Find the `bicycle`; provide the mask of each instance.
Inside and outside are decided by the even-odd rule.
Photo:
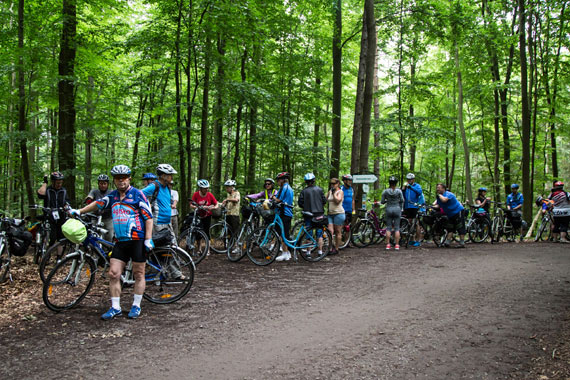
[[[352,240],[353,245],[359,248],[363,248],[373,244],[381,243],[385,238],[387,229],[384,225],[384,218],[378,216],[376,212],[372,209],[368,211],[367,210],[364,218],[357,222],[352,232]],[[400,220],[400,245],[406,245],[409,237],[409,229],[410,221],[403,215]],[[391,243],[394,243],[395,235],[391,235]],[[379,202],[374,202],[374,206],[379,205]]]
[[[468,205],[472,209],[472,213],[466,227],[468,234],[470,240],[475,243],[480,243],[486,240],[490,233],[491,229],[491,225],[487,217],[486,211],[478,206]]]
[[[251,233],[258,227],[260,214],[260,208],[262,207],[259,201],[253,201],[246,197],[244,201],[248,202],[247,209],[249,211],[249,215],[245,221],[242,224],[239,232],[236,236],[233,246],[228,248],[227,252],[227,256],[230,261],[236,262],[242,259],[247,254],[247,240]]]
[[[23,256],[26,252],[31,242],[31,234],[28,232],[24,232],[30,237],[22,236],[20,231],[26,222],[22,220],[5,217],[0,214],[0,283],[3,283],[8,277],[12,282],[12,277],[10,273],[11,260],[12,255],[19,256]]]
[[[42,293],[43,301],[50,310],[58,312],[72,308],[78,305],[89,292],[95,280],[98,266],[103,266],[102,275],[103,277],[109,265],[108,251],[101,246],[112,249],[113,243],[106,241],[99,236],[101,229],[94,227],[92,223],[82,221],[87,228],[87,237],[83,243],[77,245],[77,250],[68,255],[59,262],[49,274],[43,286]],[[191,257],[182,249],[173,245],[163,245],[157,242],[158,246],[149,253],[146,263],[145,275],[146,287],[143,297],[150,302],[161,304],[172,303],[178,300],[188,293],[193,283],[195,267]],[[134,284],[134,277],[131,260],[126,266],[121,278],[122,286],[130,286]],[[168,240],[163,244],[169,244]],[[103,261],[100,265],[99,260]]]
[[[233,232],[226,220],[227,212],[227,208],[223,206],[220,206],[221,214],[221,220],[211,225],[209,230],[210,234],[210,247],[214,252],[219,253],[226,253],[228,249],[233,246]]]
[[[64,214],[67,210],[67,208],[48,208],[37,205],[33,205],[28,208],[35,210],[41,210],[43,215],[37,215],[36,219],[40,222],[34,226],[31,232],[35,233],[34,246],[34,263],[39,264],[46,253],[49,247],[52,226],[51,225],[51,220],[56,221],[60,219],[60,212]]]
[[[491,242],[499,242],[502,236],[506,237],[507,241],[511,242],[515,241],[516,236],[516,232],[513,226],[510,215],[511,211],[507,209],[500,207],[504,204],[501,202],[494,202],[495,204],[494,216],[491,224],[492,238]]]
[[[553,213],[551,209],[547,209],[543,214],[540,225],[536,232],[534,240],[535,242],[544,240],[547,241],[552,241],[553,219]]]
[[[293,249],[293,258],[296,263],[298,261],[297,250],[303,259],[310,262],[316,262],[322,260],[329,252],[332,245],[332,237],[325,224],[322,222],[323,218],[319,221],[310,212],[303,212],[303,215],[313,218],[311,227],[308,230],[303,223],[297,235],[293,240],[289,240],[285,237],[283,221],[276,210],[285,206],[294,207],[283,203],[272,204],[273,208],[266,210],[261,210],[261,215],[270,225],[259,227],[252,232],[247,241],[247,253],[248,257],[254,264],[262,266],[271,264],[276,258],[282,241],[288,247]],[[320,252],[312,253],[319,248],[319,241],[322,237],[322,247]],[[281,232],[280,237],[275,230],[277,225]]]
[[[178,246],[187,252],[192,259],[195,265],[199,264],[207,254],[209,250],[210,244],[208,237],[205,231],[201,228],[198,213],[200,211],[206,212],[208,210],[194,202],[191,203],[196,207],[196,211],[187,215],[184,220],[181,228],[181,232],[178,238]],[[204,241],[204,245],[202,249],[201,242]]]
[[[341,250],[347,247],[351,240],[352,234],[351,223],[346,218],[342,228],[341,239],[341,243],[338,249]],[[291,235],[296,236],[299,230],[301,225],[304,224],[304,220],[299,220],[293,225]],[[332,236],[334,242],[335,241],[336,235],[333,232]]]

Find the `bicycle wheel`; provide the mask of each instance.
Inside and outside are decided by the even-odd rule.
[[[186,252],[192,259],[195,265],[199,263],[203,260],[207,253],[209,248],[209,241],[206,234],[202,229],[196,228],[191,228],[182,232],[179,237],[178,242],[178,246]]]
[[[333,245],[332,237],[328,229],[321,227],[311,227],[301,238],[301,242],[297,242],[297,246],[303,245],[308,247],[299,250],[300,256],[307,261],[312,262],[317,262],[326,257]],[[322,236],[322,249],[320,254],[319,252],[319,240],[318,236]]]
[[[547,220],[543,217],[541,221],[541,223],[538,229],[537,230],[534,241],[536,242],[538,241],[542,241],[543,239],[543,235],[546,229],[546,228],[549,224]]]
[[[498,242],[499,242],[501,233],[501,224],[500,219],[497,215],[492,219],[491,228],[491,243]]]
[[[368,220],[365,219],[358,222],[354,227],[352,234],[352,244],[358,248],[362,248],[366,247],[372,243],[375,237],[376,233],[373,224]]]
[[[4,238],[0,238],[0,247],[1,245],[0,254],[0,283],[4,282],[8,276],[11,260],[11,255],[7,246],[7,240]]]
[[[155,249],[150,253],[145,266],[145,277],[146,285],[143,297],[151,302],[159,304],[165,304],[172,303],[180,299],[187,294],[192,285],[194,277],[194,264],[190,256],[182,249],[178,247],[161,247]]]
[[[306,225],[303,219],[300,220],[296,221],[293,225],[291,229],[290,235],[291,239],[295,239],[300,231],[302,226]]]
[[[232,232],[230,226],[225,222],[221,221],[211,225],[209,232],[210,232],[210,247],[214,252],[219,253],[225,253],[232,244]]]
[[[66,239],[62,239],[52,246],[48,248],[41,260],[38,269],[41,280],[45,283],[49,274],[62,259],[69,254],[75,251],[75,245]]]
[[[45,304],[51,310],[57,312],[71,308],[77,305],[86,295],[92,286],[95,279],[95,272],[96,268],[95,263],[90,257],[78,253],[69,255],[57,264],[55,268],[49,274],[43,286],[42,296]]]
[[[469,226],[468,232],[470,240],[475,243],[480,243],[486,240],[489,235],[490,227],[489,223],[487,219],[480,219],[478,220],[474,220]]]
[[[252,230],[251,226],[247,222],[243,224],[241,229],[232,247],[228,248],[227,252],[227,256],[229,260],[233,262],[237,262],[241,260],[246,254],[247,250],[247,237],[251,234]]]
[[[509,219],[505,219],[505,221],[503,227],[503,233],[508,242],[514,242],[516,238],[516,232],[512,224]]]
[[[351,229],[349,224],[346,224],[342,226],[341,233],[341,242],[339,248],[339,250],[346,248],[349,244],[351,240]]]
[[[403,217],[402,217],[400,221],[400,238],[399,245],[405,245],[407,246],[409,238],[410,238],[410,223],[408,219]],[[391,238],[392,240],[394,239],[394,235],[393,233]]]
[[[247,240],[247,253],[248,257],[254,264],[262,266],[271,264],[277,256],[281,242],[277,234],[273,229],[274,228],[259,227],[250,234]]]

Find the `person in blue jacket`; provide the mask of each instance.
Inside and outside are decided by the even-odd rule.
[[[404,207],[403,214],[407,219],[411,220],[416,217],[419,207],[415,204],[424,204],[425,200],[421,186],[415,182],[415,175],[412,173],[408,173],[406,176],[407,183],[404,186],[402,190],[404,194]],[[416,247],[420,246],[420,239],[421,237],[420,226],[418,222],[417,227],[415,232],[414,239],[409,242],[409,244]]]
[[[461,248],[465,248],[465,244],[464,240],[466,231],[465,226],[465,220],[463,212],[464,208],[463,207],[454,194],[447,190],[446,185],[439,183],[436,188],[436,203],[441,207],[448,218],[448,222],[451,227],[444,244],[445,247],[449,247],[454,232],[458,233],[460,237],[459,246]]]
[[[284,203],[284,207],[280,209],[280,217],[283,223],[284,230],[283,233],[287,240],[291,240],[290,235],[291,223],[293,216],[293,212],[292,210],[294,198],[294,192],[289,183],[290,174],[287,172],[281,172],[276,177],[277,183],[280,187],[279,191],[272,197],[273,201],[280,203],[280,202]],[[286,244],[282,242],[282,252],[276,259],[276,261],[287,261],[291,259],[291,255]],[[278,225],[277,232],[281,237],[281,232]]]
[[[515,183],[511,185],[511,194],[508,195],[506,202],[507,208],[511,213],[511,223],[513,224],[513,228],[516,228],[520,234],[520,241],[524,240],[523,239],[522,230],[522,208],[524,200],[523,195],[517,191],[520,189],[518,184]],[[512,223],[514,219],[516,222]]]

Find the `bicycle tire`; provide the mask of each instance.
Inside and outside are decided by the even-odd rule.
[[[179,300],[187,294],[192,286],[195,272],[195,267],[191,257],[188,253],[179,247],[160,247],[154,249],[150,253],[145,266],[145,279],[146,283],[145,290],[143,297],[150,302],[158,304],[167,304],[175,302]]]
[[[209,230],[210,234],[210,247],[214,252],[219,253],[226,253],[228,248],[232,246],[232,232],[230,227],[228,223],[223,221],[219,221],[211,226]]]
[[[49,274],[62,259],[69,254],[75,251],[75,245],[66,239],[62,239],[50,247],[48,249],[42,257],[38,267],[38,271],[41,279],[43,283],[45,283]],[[62,252],[57,252],[59,247],[62,247]]]
[[[476,243],[480,243],[486,240],[489,234],[490,227],[488,219],[481,219],[479,220],[473,220],[468,231],[469,238],[472,242]]]
[[[303,259],[310,262],[316,262],[320,261],[326,257],[330,251],[333,245],[332,236],[329,230],[325,228],[321,227],[312,227],[306,231],[305,236],[300,237],[302,240],[300,244],[297,242],[296,246],[310,244],[310,246],[305,249],[299,249],[298,251]],[[322,254],[318,254],[318,239],[313,238],[318,235],[318,231],[322,231],[323,246],[322,247]]]
[[[545,220],[547,219],[543,217],[541,220],[541,223],[538,229],[537,230],[534,241],[536,242],[538,241],[542,241],[542,235],[548,224],[549,223]]]
[[[47,307],[54,312],[58,312],[69,309],[80,303],[90,290],[94,282],[95,278],[96,266],[94,261],[89,256],[76,253],[68,256],[58,263],[48,276],[42,290],[42,298]]]
[[[199,264],[206,256],[209,249],[209,240],[206,234],[202,229],[198,228],[189,228],[181,233],[178,240],[178,246],[186,252],[192,259],[195,265]],[[201,247],[201,241],[204,241],[204,247]]]
[[[374,230],[375,234],[371,244],[373,245],[378,244],[384,242],[386,236],[385,229],[385,220],[383,217],[378,219],[378,227],[379,229],[383,229],[384,231],[383,233],[379,233],[374,222],[370,221]]]
[[[7,245],[7,239],[3,238],[1,239],[4,241],[0,241],[1,248],[0,251],[0,283],[3,283],[7,278],[9,273],[11,261],[11,255]]]
[[[40,243],[34,243],[34,264],[40,264],[43,257],[47,252],[49,248],[50,230],[41,228],[37,233],[40,234]]]
[[[410,232],[409,228],[410,226],[409,220],[406,218],[402,217],[400,221],[400,238],[399,245],[407,245],[409,240]],[[393,233],[391,237],[391,243],[395,245],[395,233]]]
[[[360,248],[364,248],[370,245],[373,241],[375,237],[376,233],[373,223],[366,219],[363,219],[356,224],[353,230],[352,235],[352,244],[356,247]]]
[[[227,253],[228,260],[232,262],[237,262],[241,260],[245,256],[247,252],[247,240],[252,231],[252,228],[246,221],[243,225],[232,247],[228,248]]]
[[[510,221],[506,218],[503,226],[503,230],[502,232],[508,242],[514,242],[516,239],[516,233],[515,229]]]
[[[501,235],[500,219],[497,215],[492,219],[491,228],[491,243],[499,242]]]
[[[348,246],[351,240],[352,230],[351,231],[350,225],[344,225],[342,226],[341,235],[341,245],[338,247],[340,251]]]
[[[281,242],[279,237],[273,228],[259,227],[252,232],[247,240],[247,256],[255,265],[264,266],[271,264],[276,258],[278,254]]]

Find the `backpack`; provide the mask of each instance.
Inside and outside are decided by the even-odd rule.
[[[155,189],[152,195],[149,197],[148,198],[149,203],[151,206],[151,208],[157,199],[158,193],[160,188],[160,184],[158,181],[154,181],[148,184],[153,184],[155,185]],[[170,188],[167,186],[169,192],[170,194]]]

